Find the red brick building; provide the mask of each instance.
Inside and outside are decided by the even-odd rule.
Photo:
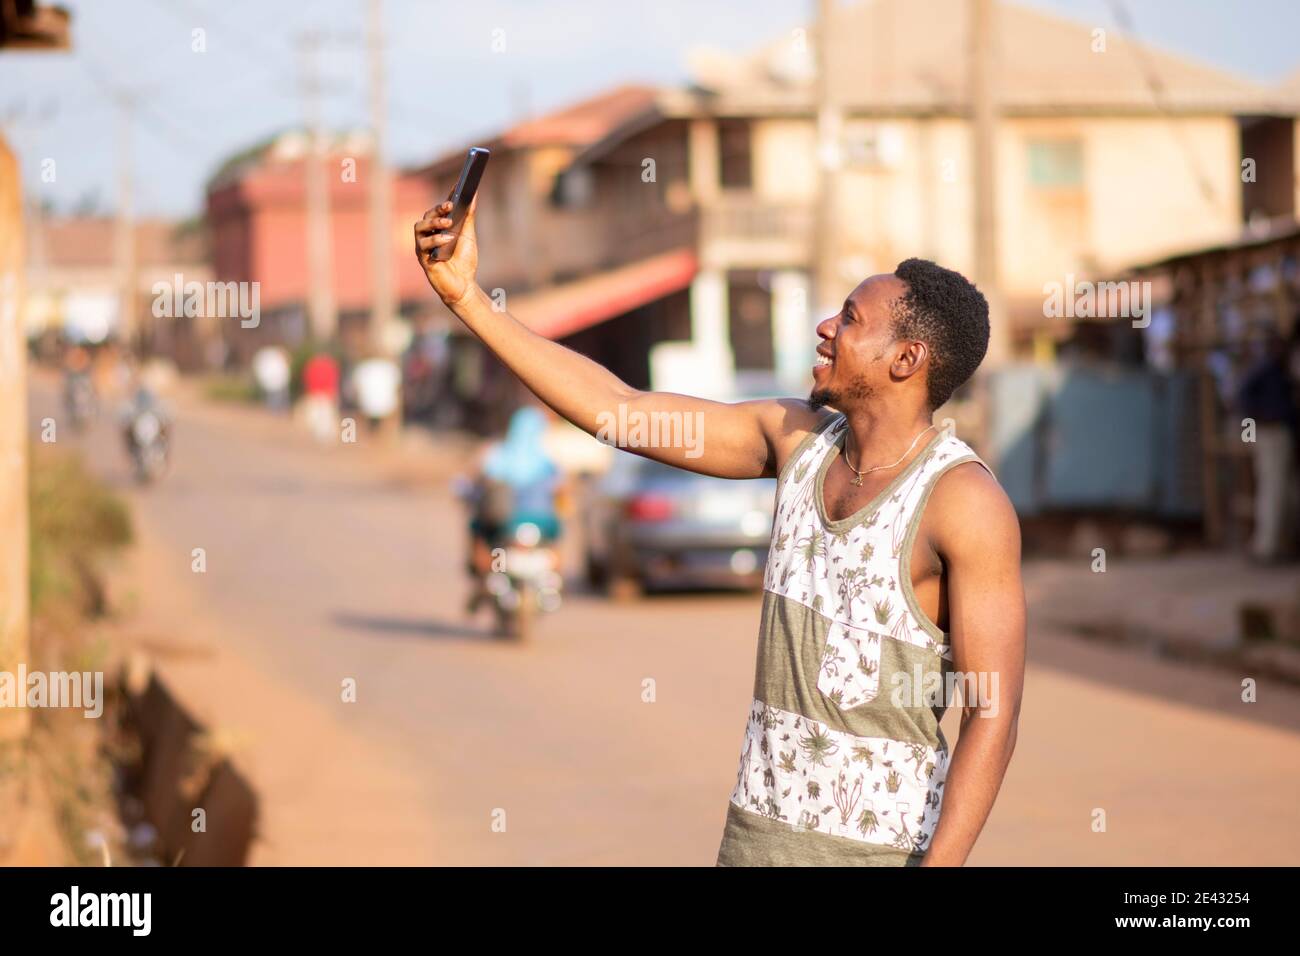
[[[308,334],[309,270],[307,233],[306,136],[290,132],[228,161],[208,185],[207,210],[214,276],[218,280],[260,283],[261,322],[257,328],[235,328],[227,332],[227,341],[240,361],[269,341],[294,346]],[[329,210],[332,292],[338,315],[339,335],[347,342],[361,342],[370,315],[372,256],[369,214],[369,164],[367,140],[357,137],[333,142],[324,161]],[[428,295],[428,287],[411,251],[411,224],[433,203],[426,178],[393,173],[392,278],[395,301],[403,314]]]

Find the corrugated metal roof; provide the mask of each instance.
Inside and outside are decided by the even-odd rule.
[[[524,121],[488,139],[481,138],[460,148],[446,151],[429,164],[419,168],[416,172],[429,173],[459,169],[469,145],[486,146],[491,149],[534,148],[552,146],[583,150],[599,142],[625,125],[634,122],[653,107],[659,94],[654,87],[630,84],[621,86],[536,118]]]

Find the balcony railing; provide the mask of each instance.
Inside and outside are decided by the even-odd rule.
[[[778,203],[745,194],[724,194],[701,208],[700,242],[702,258],[721,267],[806,267],[812,253],[813,209],[808,203]]]

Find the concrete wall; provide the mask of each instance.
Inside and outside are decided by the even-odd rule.
[[[1241,226],[1239,146],[1235,118],[1222,116],[1167,119],[1148,117],[1059,117],[1006,119],[999,132],[996,163],[1001,273],[1006,294],[1041,297],[1043,282],[1063,279],[1066,273],[1108,272],[1124,265],[1235,236]],[[837,208],[842,241],[840,256],[845,283],[874,271],[891,271],[900,259],[919,254],[968,273],[973,266],[970,135],[965,122],[954,118],[904,118],[878,120],[852,119],[845,122],[845,141],[878,143],[881,155],[872,163],[849,158],[840,178]],[[811,120],[771,119],[754,122],[754,194],[758,198],[795,204],[812,202],[815,193],[814,128]],[[1029,182],[1029,144],[1034,141],[1078,140],[1082,148],[1083,184],[1080,189],[1036,187]],[[1203,197],[1199,176],[1211,184],[1214,200]]]

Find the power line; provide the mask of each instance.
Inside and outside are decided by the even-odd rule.
[[[1168,103],[1164,84],[1142,45],[1136,40],[1137,32],[1132,18],[1122,0],[1108,0],[1112,15],[1122,31],[1132,39],[1124,45],[1129,49],[1148,88],[1152,101],[1158,112],[1171,121],[1172,130],[1205,201],[1217,210],[1221,206],[1217,191],[1204,172],[1182,124],[1172,122],[1176,118]]]
[[[231,44],[229,48],[248,62],[270,72],[287,87],[293,87],[293,78],[276,68],[275,64],[282,62],[289,56],[284,50],[277,50],[265,45],[262,36],[237,26],[208,10],[199,10],[186,0],[173,0],[169,3],[164,0],[151,0],[154,4],[164,10],[174,19],[192,28],[203,28],[201,21],[207,21],[218,27],[220,31],[235,37],[243,42]],[[178,4],[188,11],[192,19],[188,21],[176,8]],[[263,55],[259,57],[252,53],[252,49],[260,49]]]
[[[140,90],[130,90],[111,76],[107,67],[83,52],[78,61],[110,100],[120,103],[125,100],[130,100],[136,117],[144,121],[144,125],[170,145],[177,146],[172,138],[180,138],[193,151],[204,151],[208,145],[202,142],[201,138],[177,123],[162,111],[150,100],[143,97]]]

